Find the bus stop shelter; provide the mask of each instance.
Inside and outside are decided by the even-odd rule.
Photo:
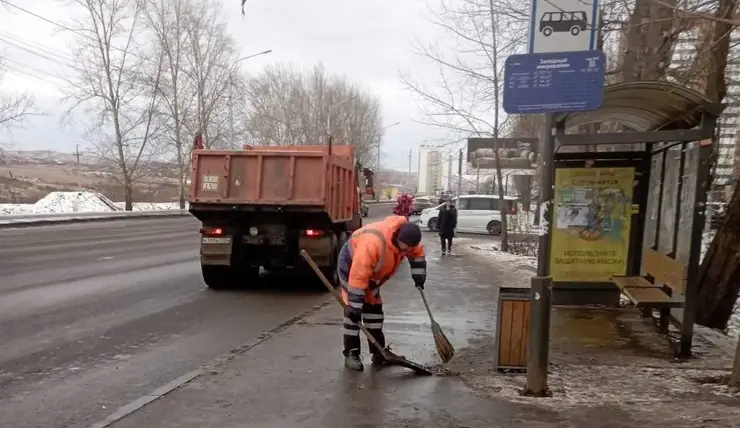
[[[697,91],[668,82],[638,81],[606,86],[602,108],[594,111],[556,114],[549,117],[545,141],[554,147],[553,195],[550,208],[549,237],[546,248],[540,248],[540,263],[547,259],[547,272],[552,281],[552,305],[619,305],[620,294],[626,294],[648,317],[658,312],[662,327],[668,332],[666,323],[671,322],[679,332],[672,342],[677,355],[689,356],[691,352],[697,284],[705,219],[706,198],[712,181],[711,168],[715,144],[715,124],[723,106],[712,103]],[[660,282],[668,297],[663,304],[644,296],[658,291],[645,291]],[[597,124],[600,128],[598,133],[573,133]],[[619,277],[636,277],[630,285],[615,280]],[[543,146],[542,154],[546,157],[548,150]],[[637,281],[646,284],[641,290]]]

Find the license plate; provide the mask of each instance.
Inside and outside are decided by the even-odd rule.
[[[202,239],[202,243],[205,244],[230,244],[231,242],[231,238],[229,237],[203,237]]]

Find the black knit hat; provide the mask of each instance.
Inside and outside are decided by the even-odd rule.
[[[397,238],[399,242],[403,243],[410,246],[415,246],[419,244],[422,238],[422,234],[420,228],[415,224],[409,223],[405,223],[400,227]]]

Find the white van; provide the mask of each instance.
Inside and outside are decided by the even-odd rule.
[[[493,235],[498,235],[502,234],[501,209],[498,196],[492,195],[464,195],[453,199],[458,212],[457,231],[468,233],[487,233]],[[443,204],[434,207],[423,210],[420,217],[420,223],[432,231],[436,231],[439,211]],[[515,197],[505,196],[504,211],[511,216],[517,214],[517,203]]]

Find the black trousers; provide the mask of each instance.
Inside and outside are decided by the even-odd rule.
[[[440,236],[441,243],[442,247],[442,251],[447,251],[451,250],[453,238],[452,237],[448,237]]]
[[[385,337],[382,330],[384,318],[383,307],[382,303],[374,305],[366,303],[363,308],[362,322],[373,337],[383,347],[385,347]],[[361,343],[359,325],[350,320],[345,311],[343,323],[343,353],[345,356],[352,350],[361,351]],[[379,353],[368,341],[368,346],[372,354]]]

